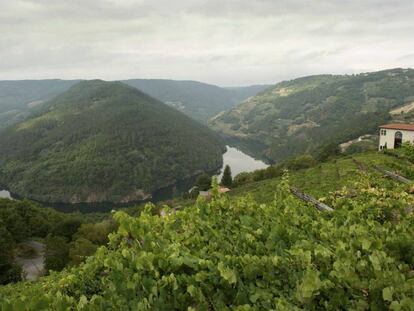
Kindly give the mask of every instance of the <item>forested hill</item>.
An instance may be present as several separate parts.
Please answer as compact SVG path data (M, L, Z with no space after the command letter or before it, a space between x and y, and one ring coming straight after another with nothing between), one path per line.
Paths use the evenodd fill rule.
M329 144L338 144L368 133L374 133L379 125L393 118L402 120L406 122L414 119L413 111L406 113L393 113L394 108L412 105L414 101L414 69L393 69L384 71L354 75L323 75L306 77L279 83L251 98L227 112L221 114L210 120L209 125L215 130L225 135L256 146L264 156L275 161L295 155L305 153L316 153Z
M149 79L134 79L121 81L140 90L161 101L162 101L193 118L203 123L213 116L222 111L227 110L233 107L237 104L265 89L267 85L258 85L243 87L224 88L204 83L193 81L184 81ZM67 90L72 86L81 80L22 80L20 81L0 81L0 128L13 124L24 119L37 107Z
M263 85L259 85L243 87L224 88L204 83L193 81L184 81L152 79L133 79L122 82L137 88L179 110L191 117L203 123L218 113L229 109L241 102L263 90L269 86Z
M21 80L19 81L0 81L0 128L9 125L25 118L30 112L34 108L53 98L67 90L80 80Z
M129 86L119 82L107 82L96 80L80 82L61 95L45 104L31 117L0 132L0 183L16 194L46 202L125 202L144 198L156 190L178 180L192 176L202 171L211 171L221 167L223 146L217 136L206 127L196 122L174 109Z

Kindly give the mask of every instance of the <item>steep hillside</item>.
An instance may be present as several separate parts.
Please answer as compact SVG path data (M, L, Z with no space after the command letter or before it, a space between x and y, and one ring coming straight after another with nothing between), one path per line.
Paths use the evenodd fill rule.
M20 81L0 81L0 128L11 124L23 119L29 115L32 109L51 99L65 91L78 82L78 80L71 80L24 80Z
M229 109L246 99L256 94L268 86L262 85L246 87L222 88L217 86L194 81L183 81L147 79L135 79L122 81L131 86L135 87L175 108L193 118L204 123L210 118L218 113Z
M149 79L135 79L123 81L121 81L138 89L186 114L194 119L204 123L210 118L220 112L231 108L250 97L255 95L267 87L266 85L258 85L243 87L222 88L217 86L194 81L181 81ZM37 107L67 90L80 80L24 80L20 81L0 81L0 128L13 124L26 118Z
M218 138L208 129L175 110L139 91L119 82L86 81L79 83L55 99L43 105L39 111L28 119L0 132L0 183L16 194L46 202L126 202L145 198L157 189L204 171L211 171L221 167L223 147Z
M238 103L240 103L245 100L261 92L270 87L272 86L270 85L250 85L252 86L236 87L224 87L224 89L228 90L231 94L232 98Z
M276 161L294 155L302 153L317 153L323 145L331 143L338 144L368 133L374 133L378 125L393 118L402 119L401 113L389 114L390 111L402 106L409 108L414 101L414 69L394 69L379 72L340 76L324 75L306 77L280 83L264 91L227 112L218 115L208 123L211 127L225 135L239 140L247 145L255 145L258 151L270 159ZM404 121L409 121L412 117L408 116ZM414 112L409 110L409 115Z
M352 159L342 159L324 164L311 172L314 189L322 185L324 200L334 209L331 213L321 212L292 196L289 191L289 185L307 182L303 178L295 181L286 176L273 182L272 187L259 187L255 190L246 188L232 198L218 194L218 188L210 202L201 199L182 211L169 210L162 216L152 214L152 204L136 218L119 211L113 216L119 223L119 231L110 237L109 246L101 248L81 266L46 277L37 283L21 283L0 288L0 310L46 310L55 309L102 310L106 309L129 310L366 310L411 310L414 303L414 277L412 270L414 263L414 220L412 208L414 197L407 193L407 187L386 178L371 168L373 164L392 164L410 165L403 161L383 155L368 154L356 157L368 167L366 172L358 174L359 169ZM332 193L327 189L331 184L331 177L345 179L343 188L331 187ZM267 198L257 198L257 193L264 190L268 193ZM248 195L251 191L255 192L254 196Z

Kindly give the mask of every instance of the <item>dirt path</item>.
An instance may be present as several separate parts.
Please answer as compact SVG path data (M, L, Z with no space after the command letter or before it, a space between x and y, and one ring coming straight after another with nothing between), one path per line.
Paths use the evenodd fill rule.
M37 256L30 258L25 258L17 257L15 262L21 265L25 275L25 280L33 280L31 281L37 280L40 276L44 275L45 270L44 269L44 248L45 248L44 244L34 241L28 241L24 243L36 250Z

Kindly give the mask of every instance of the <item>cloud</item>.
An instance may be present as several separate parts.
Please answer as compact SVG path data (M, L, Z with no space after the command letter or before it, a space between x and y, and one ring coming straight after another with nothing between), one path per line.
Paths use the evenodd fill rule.
M49 78L100 78L110 80L130 78L158 78L191 79L223 85L233 85L257 83L271 83L304 75L323 73L352 73L362 71L371 71L393 67L414 67L414 58L409 56L414 49L413 35L414 31L414 2L402 0L288 0L179 0L70 0L1 0L0 5L0 79Z

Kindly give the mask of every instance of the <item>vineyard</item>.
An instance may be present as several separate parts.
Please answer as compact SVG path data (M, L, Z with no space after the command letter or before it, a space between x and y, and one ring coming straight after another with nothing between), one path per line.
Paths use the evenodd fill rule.
M36 283L21 283L0 288L0 310L186 310L266 310L270 309L285 310L350 310L414 310L414 196L409 193L407 185L388 178L373 168L372 154L356 159L367 166L364 171L352 158L343 159L289 176L242 187L231 196L216 194L210 202L200 198L193 206L177 211L166 210L163 217L152 213L153 205L148 205L138 218L119 211L113 215L119 224L118 232L110 235L108 247L102 247L81 266L59 273L53 273ZM334 212L322 212L293 196L289 190L291 186L296 186L314 195L334 209ZM377 159L389 164L388 169L403 171L410 164L381 155ZM310 187L310 181L321 183Z
M340 157L334 160L319 164L307 169L291 172L290 177L290 184L316 197L324 197L331 192L339 190L344 187L353 188L355 181L360 180L359 176L369 176L370 179L378 182L380 186L392 190L395 186L400 184L392 181L377 170L376 167L380 167L384 169L397 172L402 175L414 181L414 166L412 162L403 158L397 158L384 154L380 154L376 152L369 152L367 153L355 154L354 156ZM234 197L238 197L247 193L251 194L256 201L260 203L266 203L272 201L274 196L274 190L280 181L279 177L257 182L249 183L234 189L230 194Z

